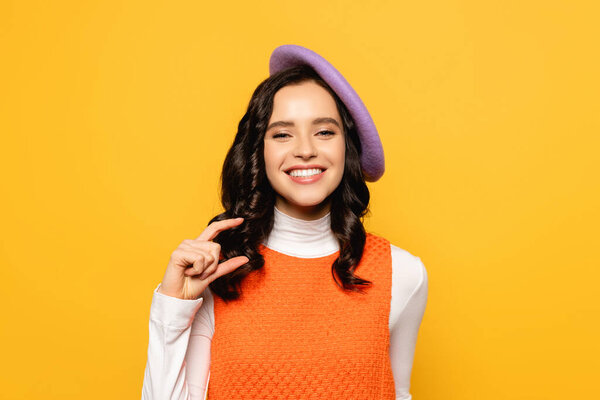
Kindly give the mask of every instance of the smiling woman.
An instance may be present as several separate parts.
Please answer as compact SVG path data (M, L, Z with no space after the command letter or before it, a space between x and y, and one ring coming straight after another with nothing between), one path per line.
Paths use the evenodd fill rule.
M361 100L335 68L319 55L301 46L286 45L276 48L271 57L271 76L260 83L254 92L223 165L221 199L225 211L211 219L205 231L195 240L186 240L174 251L162 281L154 291L151 309L148 353L142 399L187 398L233 399L284 398L321 399L410 399L410 378L416 340L427 299L427 274L421 259L392 244L384 238L365 231L362 220L368 211L370 196L366 181L377 181L384 171L383 152L376 128Z
M222 175L222 200L225 212L213 218L210 222L218 221L236 216L242 216L246 219L242 227L223 232L216 238L226 259L244 254L250 258L250 262L211 284L210 289L224 299L238 299L238 286L248 274L264 266L258 246L266 240L273 226L274 208L301 220L317 220L335 209L331 216L331 228L342 248L341 256L331 265L334 278L344 290L357 291L371 283L355 275L352 270L362 256L366 234L360 218L367 214L370 197L360 159L361 143L353 118L340 98L310 65L297 65L274 74L259 85L251 98L248 110L240 122L234 142L225 158ZM287 171L321 168L321 179L293 177ZM303 171L295 171L295 175L308 173Z

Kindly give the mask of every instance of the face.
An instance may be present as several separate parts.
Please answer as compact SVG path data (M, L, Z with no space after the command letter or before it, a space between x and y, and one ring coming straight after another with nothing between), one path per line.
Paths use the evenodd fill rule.
M274 96L273 110L264 139L264 157L267 176L276 193L276 208L293 217L308 220L320 218L330 211L330 202L325 200L338 186L343 176L345 155L345 142L342 122L334 99L328 91L313 81L309 81L299 84L289 85L280 89Z

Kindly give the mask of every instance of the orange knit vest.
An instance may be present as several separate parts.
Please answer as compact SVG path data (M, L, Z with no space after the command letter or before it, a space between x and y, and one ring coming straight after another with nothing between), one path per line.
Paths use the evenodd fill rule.
M389 315L391 299L391 256L390 243L384 238L368 233L363 256L354 274L373 282L371 288L365 288L366 294L344 292L333 280L331 265L340 252L317 258L299 258L280 253L261 244L258 249L265 259L264 269L250 273L242 283L242 297L226 304L219 296L214 296L215 329L212 341L208 400L253 399L396 399L389 353Z

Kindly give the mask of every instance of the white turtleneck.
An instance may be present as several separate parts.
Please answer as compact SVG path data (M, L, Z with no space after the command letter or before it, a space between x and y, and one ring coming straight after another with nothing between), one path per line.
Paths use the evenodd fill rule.
M157 292L160 284L154 290L150 312L148 354L142 390L142 400L177 399L205 399L210 378L210 350L212 337L214 333L214 305L211 291L208 287L198 300L183 300ZM417 336L427 303L428 287L427 272L420 258L394 245L390 245L392 260L392 296L389 319L390 337L390 357L396 392L396 400L412 400L409 390L411 373ZM330 213L316 220L302 220L290 216L274 207L274 227L263 244L276 251L296 257L311 258L326 256L339 250L339 246L330 227Z

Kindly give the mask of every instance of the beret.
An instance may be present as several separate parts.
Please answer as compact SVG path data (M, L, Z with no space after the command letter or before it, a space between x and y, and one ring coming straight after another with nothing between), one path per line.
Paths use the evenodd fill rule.
M356 92L338 70L322 56L311 50L302 46L289 44L276 47L270 56L269 67L270 76L285 69L301 65L310 65L318 74L333 90L337 94L349 111L356 125L362 149L360 162L365 180L373 182L378 180L383 174L385 169L383 147L374 122L366 107Z

